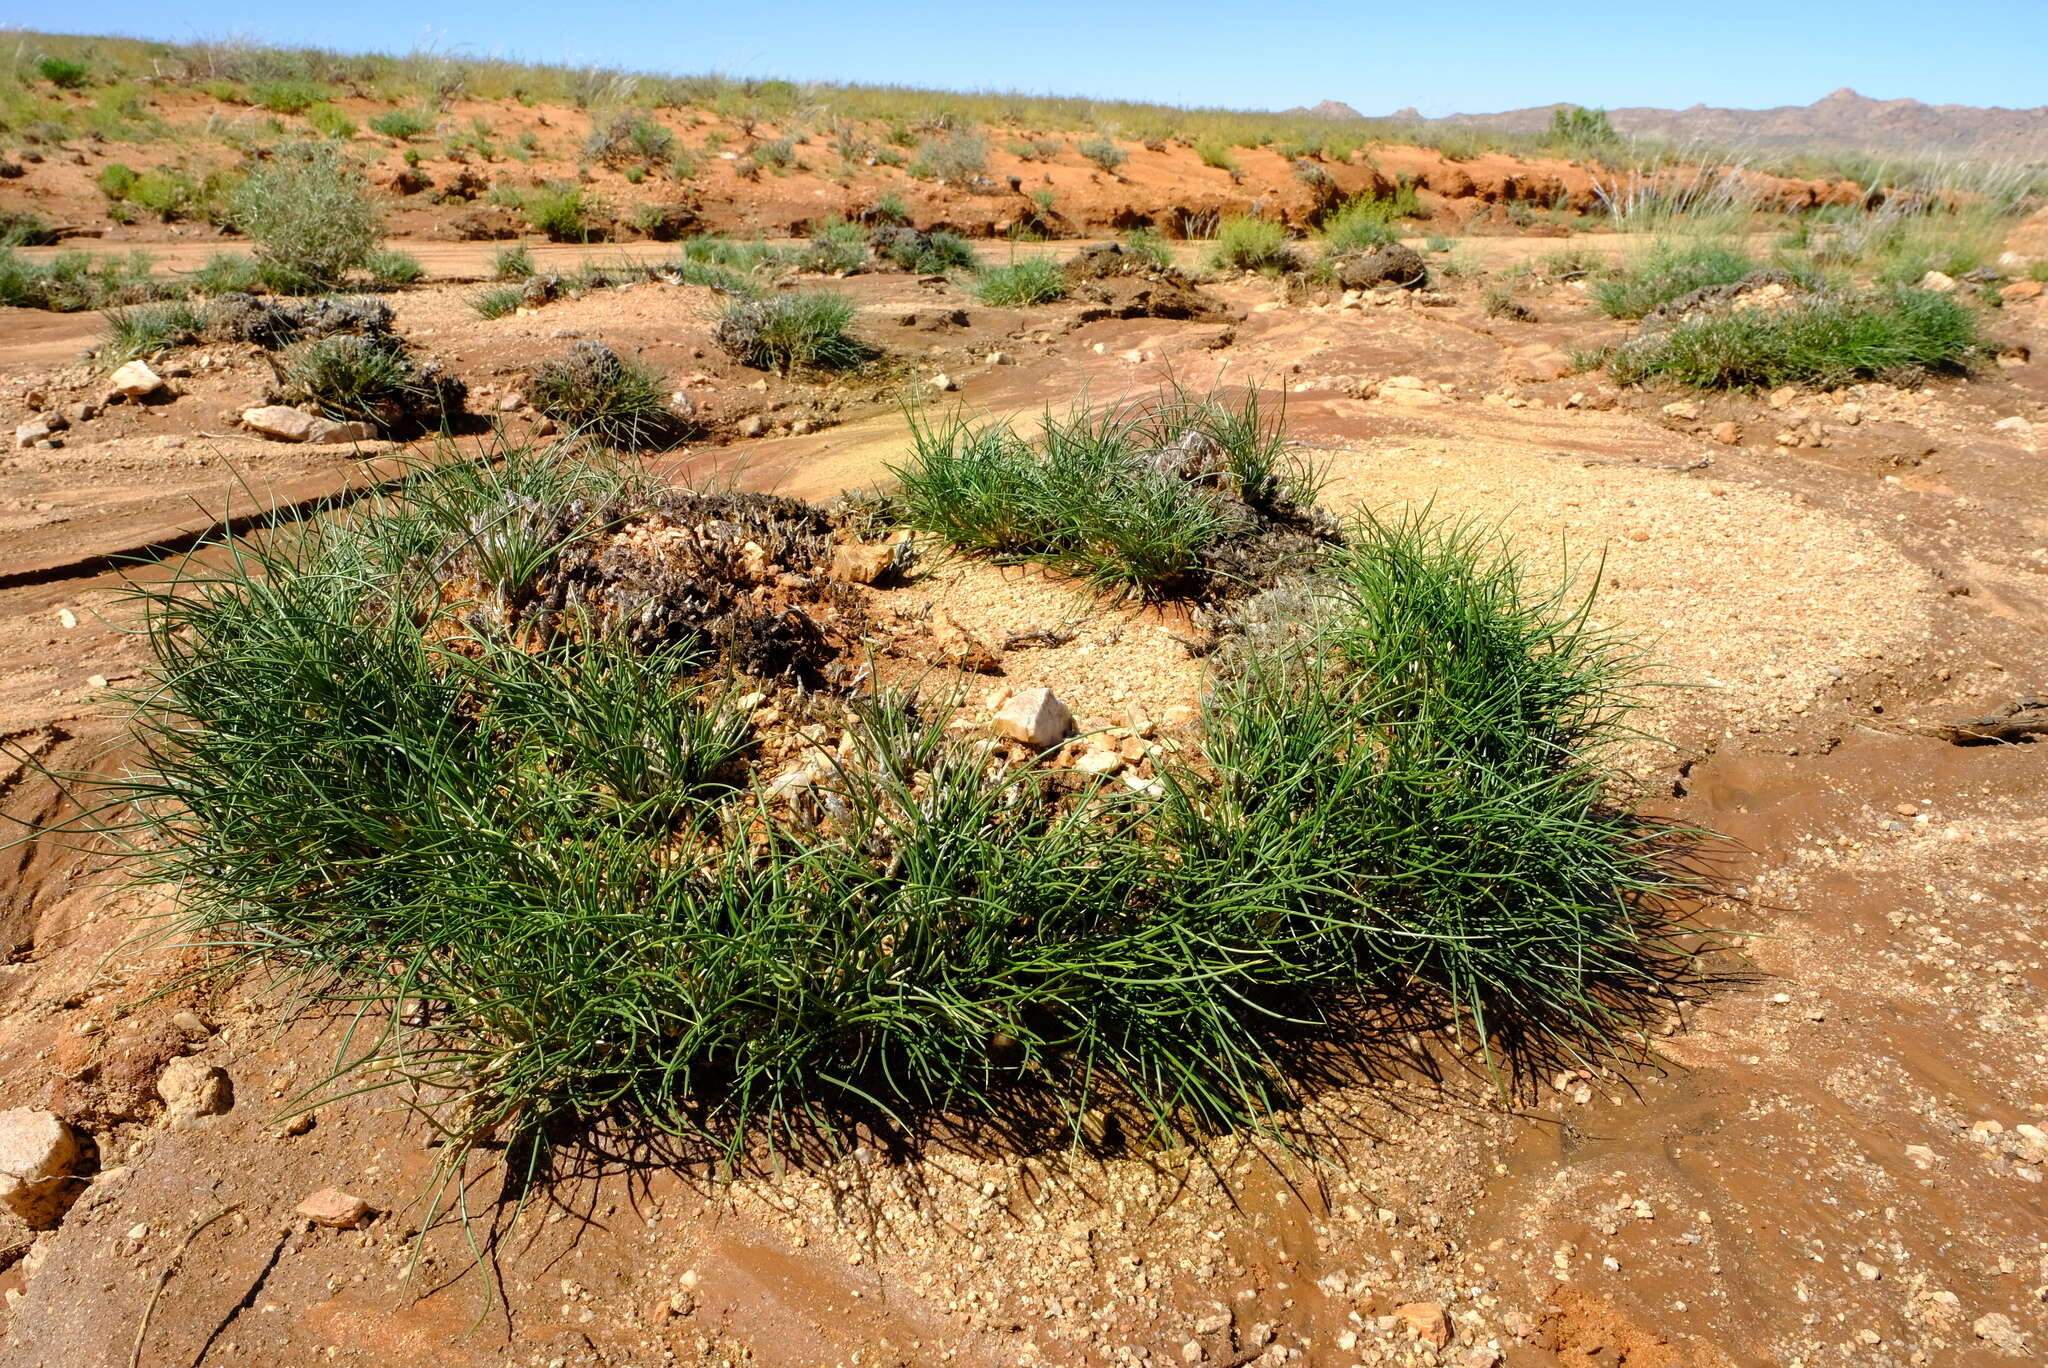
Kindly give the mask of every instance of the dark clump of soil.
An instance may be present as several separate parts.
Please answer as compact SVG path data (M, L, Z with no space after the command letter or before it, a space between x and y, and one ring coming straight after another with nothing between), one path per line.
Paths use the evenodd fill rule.
M216 299L207 311L208 333L218 340L248 342L273 349L304 340L342 335L384 338L393 335L394 315L389 305L380 299L356 296L324 296L302 301L282 300L239 293L227 293Z
M1406 289L1420 289L1428 283L1427 265L1420 254L1404 244L1394 243L1367 253L1346 255L1332 262L1335 280L1346 289L1367 289L1383 286L1394 286Z
M1082 321L1107 318L1126 319L1147 317L1199 322L1230 322L1235 316L1229 308L1194 285L1183 273L1114 244L1099 244L1082 250L1062 266L1071 297L1083 303Z
M812 683L834 679L841 661L855 656L868 623L864 591L830 577L835 519L801 500L765 494L702 494L672 489L658 494L643 508L600 515L576 504L552 514L554 526L541 529L564 546L540 578L507 594L507 617L546 635L590 627L621 632L637 650L684 643L707 647L725 667L762 678L786 676ZM472 555L450 565L453 575L483 578ZM604 529L594 535L579 535L592 524ZM526 516L550 517L536 509Z

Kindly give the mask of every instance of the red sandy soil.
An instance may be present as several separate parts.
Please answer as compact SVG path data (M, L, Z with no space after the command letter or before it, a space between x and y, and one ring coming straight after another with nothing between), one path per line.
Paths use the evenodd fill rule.
M1236 322L1081 321L1079 306L988 310L955 287L880 274L850 278L862 334L894 358L876 376L821 385L756 376L708 346L708 293L653 282L486 323L446 284L393 295L406 337L456 367L488 412L566 332L602 339L667 368L713 418L713 439L664 461L817 497L878 480L906 446L898 399L934 371L960 378L959 402L999 414L1146 389L1169 373L1195 386L1258 380L1286 393L1289 432L1330 461L1332 507L1415 503L1497 519L1538 556L1606 557L1602 618L1648 635L1669 678L1646 723L1673 743L1631 757L1657 812L1726 833L1718 865L1729 895L1701 915L1746 938L1705 997L1672 1002L1640 1064L1507 1078L1402 1022L1296 1120L1324 1140L1313 1160L1248 1137L1147 1155L1023 1154L961 1136L822 1159L796 1153L725 1176L700 1156L590 1146L516 1205L491 1152L464 1175L483 1264L446 1206L429 1215L435 1139L393 1092L330 1101L300 1130L277 1113L331 1065L340 1024L292 1018L255 983L157 994L191 955L129 942L163 893L110 888L55 842L10 848L0 902L0 1106L63 1106L94 1119L90 1183L54 1232L0 1231L0 1359L52 1368L126 1363L159 1284L139 1362L157 1364L1216 1364L1997 1364L2048 1337L2045 1186L2048 1053L2043 1053L2048 780L2037 744L1958 748L1927 733L2048 685L2048 507L2039 478L2048 368L2040 359L1919 388L1705 399L1689 418L1587 376L1553 377L1552 351L1614 334L1568 284L1533 299L1536 323L1487 319L1474 279L1351 309L1252 280L1214 287ZM369 478L351 452L214 436L267 375L248 348L196 348L169 402L123 406L0 463L0 733L57 769L95 764L121 735L102 692L141 680L147 661L109 565L252 505L263 490L289 503ZM999 685L1053 684L1083 713L1185 700L1196 678L1163 616L1101 604L1044 577L943 563L891 599L943 605L992 635L1086 618L1068 645L1007 652ZM0 421L92 394L91 318L0 312ZM227 1071L232 1109L181 1127L163 1121L152 1081L180 1053ZM379 1209L362 1231L309 1227L293 1206L334 1185ZM43 820L62 808L46 781L16 769L0 794L10 816ZM2044 355L2048 309L2036 298L2003 309L1994 329ZM1450 1343L1419 1344L1396 1311L1423 1302L1447 1310ZM795 176L745 212L782 224L806 206ZM1170 199L1166 172L1134 156L1131 175ZM756 413L770 436L733 436Z
M1173 237L1223 216L1254 213L1300 226L1312 221L1318 201L1290 158L1271 147L1231 149L1239 174L1204 165L1191 145L1121 143L1129 158L1114 175L1100 170L1073 150L1078 135L1058 135L1064 149L1050 162L1019 160L1004 144L1040 135L1024 130L984 130L989 155L983 175L971 186L913 180L900 168L864 164L844 173L825 133L814 133L796 148L796 168L750 172L749 147L790 132L764 124L751 130L702 114L655 113L694 161L695 174L681 183L660 172L634 186L622 169L582 168L591 117L577 110L496 101L457 103L440 114L443 127L462 130L481 118L491 129L498 159L442 155L434 142L417 145L427 187L401 194L405 144L364 131L348 144L353 154L369 160L368 180L391 195L390 229L401 239L453 238L482 230L467 223L522 227L517 214L484 202L493 185L521 192L549 183L579 183L608 208L611 239L634 239L633 206L680 205L704 231L751 236L796 234L827 216L856 216L888 192L898 195L919 227L952 229L973 236L1000 236L1039 217L1032 196L1052 190L1051 236L1074 237L1149 225ZM24 166L24 176L0 183L0 208L31 210L70 235L102 237L110 246L215 237L204 224L114 223L94 180L109 161L142 171L165 165L199 176L242 160L223 138L254 132L268 115L215 102L197 91L165 90L152 111L175 131L172 137L141 145L78 140ZM1443 226L1505 226L1510 202L1583 212L1597 209L1596 182L1614 190L1618 174L1562 160L1491 153L1456 162L1431 149L1383 145L1344 161L1317 162L1341 199L1368 192L1387 196L1404 180L1416 186L1423 207ZM1788 209L1860 199L1853 184L1744 174L1762 203ZM363 127L388 104L344 99L339 104ZM537 137L539 150L523 163L504 153L526 132ZM868 124L858 136L884 147L885 128ZM1664 174L1682 181L1703 173L1676 167ZM465 198L443 205L438 198L460 187Z

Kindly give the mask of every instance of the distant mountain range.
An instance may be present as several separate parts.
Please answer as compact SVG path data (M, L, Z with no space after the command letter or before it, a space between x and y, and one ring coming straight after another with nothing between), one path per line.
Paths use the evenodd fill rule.
M1809 105L1750 110L1694 105L1687 109L1615 108L1607 111L1614 128L1625 134L1726 148L1854 150L1883 155L1932 154L2048 163L2048 106L2026 109L1927 104L1912 99L1876 100L1844 87ZM1554 110L1571 106L1555 104L1489 114L1455 114L1431 120L1410 107L1385 116L1385 121L1430 127L1463 126L1509 133L1537 133L1549 128ZM1339 120L1362 120L1368 117L1344 102L1327 100L1287 112Z

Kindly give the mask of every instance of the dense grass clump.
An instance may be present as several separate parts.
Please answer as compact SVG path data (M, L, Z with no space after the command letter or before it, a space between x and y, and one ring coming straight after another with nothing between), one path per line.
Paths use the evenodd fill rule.
M1658 243L1639 259L1592 286L1591 297L1598 307L1611 317L1638 319L1665 303L1704 287L1734 283L1757 269L1756 263L1738 248L1710 241Z
M718 342L745 365L782 372L800 369L844 369L867 361L871 351L846 331L857 311L852 301L843 295L826 290L802 290L756 299L738 300L727 306L715 327Z
M1299 950L1336 978L1375 980L1409 973L1443 986L1485 1029L1505 1017L1600 1033L1610 1011L1600 992L1639 975L1646 927L1640 903L1669 883L1649 826L1618 803L1613 751L1628 729L1641 659L1624 641L1589 624L1592 592L1533 586L1519 559L1492 533L1422 513L1357 523L1309 581L1268 594L1265 613L1228 654L1205 710L1207 770L1169 805L1170 837L1197 885L1245 886L1315 946Z
M1604 754L1626 717L1631 655L1586 623L1586 600L1531 589L1510 555L1484 537L1422 518L1365 523L1313 581L1271 606L1272 633L1229 655L1207 706L1200 751L1162 759L1159 799L1110 784L1062 796L1035 765L996 767L912 697L862 692L817 700L843 744L816 800L771 797L748 762L754 742L706 637L646 646L588 622L534 637L497 628L487 603L548 580L658 497L619 470L516 449L495 462L424 466L397 497L252 539L137 591L157 661L155 681L135 699L137 762L97 810L143 879L179 890L182 934L216 950L222 971L262 966L326 993L356 1016L335 1086L407 1085L441 1097L456 1140L513 1139L600 1117L711 1136L736 1149L763 1122L806 1131L935 1109L1041 1117L1070 1136L1100 1106L1129 1140L1203 1135L1295 1100L1308 1056L1357 1040L1369 1005L1455 1003L1488 1046L1528 1033L1612 1029L1616 1003L1670 927L1657 832L1616 804Z
M1318 485L1316 473L1288 451L1269 412L1252 390L1238 406L1177 396L1167 403L1080 408L1065 416L1046 414L1036 440L1023 437L1007 422L972 424L961 418L913 423L913 457L891 470L908 522L962 550L1009 562L1038 562L1102 588L1160 598L1202 588L1210 554L1219 543L1247 532L1247 506L1312 505ZM1152 455L1175 450L1194 433L1197 449L1213 452L1212 469L1192 477ZM1243 495L1241 505L1219 498L1215 486L1227 486Z
M57 312L75 312L145 301L166 292L151 279L151 259L144 252L132 252L125 258L75 251L61 252L46 262L31 261L8 246L0 245L0 306L44 309Z
M1828 294L1780 310L1740 309L1689 318L1660 333L1612 350L1605 359L1610 375L1623 385L1665 381L1694 388L1719 389L1803 384L1827 388L1856 382L1962 370L1985 349L1976 318L1967 305L1951 295L1896 286L1857 293Z
M297 343L286 351L280 366L278 397L287 403L315 408L330 419L363 421L382 431L439 427L461 410L465 397L465 386L434 363L421 366L394 335L342 333Z
M670 406L666 378L645 365L621 356L601 342L582 341L572 344L567 351L540 364L530 379L525 394L534 407L572 432L591 435L607 445L624 451L671 445L682 427Z
M243 178L231 196L230 211L235 225L255 243L258 263L286 281L300 282L308 289L337 288L350 272L366 265L381 241L381 214L364 187L361 175L347 164L339 151L327 144L302 144L278 149L271 159L258 165Z
M104 319L104 338L96 350L95 359L102 368L110 369L133 359L149 357L175 346L197 343L206 331L206 318L202 309L188 302L175 300L141 304L107 312Z
M1024 307L1055 302L1065 298L1068 292L1068 283L1058 262L1047 255L1023 259L1006 265L988 268L979 273L974 284L975 295L984 303L999 307Z
M1350 252L1369 251L1398 241L1398 235L1392 225L1399 208L1394 200L1382 200L1366 195L1353 199L1325 218L1320 227L1325 253L1332 256Z
M513 314L523 304L525 296L523 287L516 285L501 285L482 289L470 296L471 307L482 319L493 320Z
M581 186L548 185L532 191L521 199L521 208L531 226L554 242L590 242L597 233L593 223L595 206Z
M1205 264L1212 270L1247 271L1274 274L1294 269L1297 264L1284 226L1272 221L1250 217L1232 217L1221 221L1215 239L1205 258Z

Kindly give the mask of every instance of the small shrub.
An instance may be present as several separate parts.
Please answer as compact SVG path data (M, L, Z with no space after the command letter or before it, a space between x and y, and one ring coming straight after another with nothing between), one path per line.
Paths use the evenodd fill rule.
M585 146L585 155L604 165L616 168L635 167L651 169L670 162L675 155L676 141L673 133L641 110L631 110L621 113L602 125L594 125Z
M535 262L530 248L523 243L515 246L499 249L494 260L493 272L495 279L511 281L523 281L535 275Z
M372 252L363 265L375 283L385 286L401 286L415 283L424 277L424 267L417 257L403 251L385 249Z
M1234 180L1241 176L1241 171L1229 145L1218 139L1208 139L1197 144L1196 153L1204 166L1226 170Z
M813 226L811 245L799 253L796 262L797 270L821 274L840 274L858 271L868 262L868 233L864 227L835 217Z
M716 338L725 350L746 365L783 372L799 369L838 369L859 365L867 359L870 351L845 331L857 312L851 300L833 291L813 290L779 294L764 299L735 301L727 306L716 325Z
M1128 231L1121 236L1120 241L1125 250L1141 257L1157 268L1169 268L1173 263L1173 257L1165 237L1152 227L1145 226Z
M159 169L141 173L127 193L128 200L156 214L166 223L187 216L202 202L203 192L198 183L184 173Z
M590 242L594 234L592 219L594 207L581 186L550 185L533 191L524 197L521 206L530 225L553 242Z
M481 318L492 320L513 314L524 301L524 289L515 285L504 285L484 289L471 296L470 305Z
M431 132L437 123L436 117L427 110L397 109L372 117L368 126L375 132L403 143L415 140Z
M1065 298L1068 292L1068 284L1059 264L1049 256L1038 256L983 270L977 277L974 286L976 296L984 303L999 307L1025 307L1055 302Z
M1376 199L1368 195L1355 198L1324 219L1320 229L1326 255L1336 255L1357 251L1368 251L1398 241L1399 236L1392 226L1395 209L1392 201Z
M921 274L940 274L954 270L979 270L979 259L970 243L958 235L941 230L927 234L906 228L891 232L877 231L874 240L877 252L899 270Z
M909 210L900 196L893 192L885 192L877 200L868 217L877 224L908 224L910 220Z
M920 179L932 179L949 184L963 184L982 174L986 165L986 144L982 136L961 130L940 138L927 139L920 143L915 161L911 165L910 174Z
M86 64L58 57L43 57L37 64L37 71L40 77L61 89L74 90L84 87L90 79L90 69Z
M580 341L536 368L525 391L530 404L571 432L588 435L615 449L636 450L671 446L681 427L669 405L667 378L636 361L622 357L602 342Z
M345 140L354 136L358 130L356 123L344 110L330 102L322 101L309 107L305 112L306 120L316 131L329 138Z
M280 279L330 288L339 284L349 272L364 265L381 240L381 212L368 195L361 178L330 144L301 144L278 149L272 159L253 168L236 187L229 201L234 224L256 244L256 260Z
M124 163L111 162L102 168L95 181L97 188L110 200L126 199L139 179L138 173Z
M1083 158L1093 163L1104 172L1115 175L1128 159L1128 153L1115 142L1107 137L1099 137L1078 142L1076 150Z
M278 396L284 403L312 406L331 419L364 421L385 432L421 423L432 428L461 409L461 383L416 365L396 337L389 335L338 334L299 343L287 350L281 363Z
M797 158L794 139L788 138L761 141L755 144L749 154L749 162L759 170L775 170L788 169L795 165Z
M1254 391L1236 408L1175 393L1163 402L1076 409L1066 415L1046 414L1038 437L1027 441L1006 421L974 425L956 416L934 425L914 420L912 458L891 470L908 523L963 551L1009 562L1034 561L1103 589L1157 598L1198 591L1205 581L1208 553L1243 530L1242 508L1234 515L1203 482L1160 469L1144 457L1196 431L1220 446L1235 488L1255 507L1270 507L1278 500L1313 501L1317 475L1295 461Z
M1652 247L1647 254L1612 277L1595 283L1590 296L1602 311L1616 318L1640 318L1658 306L1703 287L1736 282L1756 269L1756 263L1740 249L1713 242L1664 242Z
M1954 296L1896 286L1866 292L1824 296L1779 310L1745 309L1686 319L1659 334L1613 349L1605 359L1611 376L1622 385L1664 381L1699 389L1774 388L1792 383L1828 389L1874 379L1899 379L1930 372L1954 372L1964 368L1985 349L1974 313Z
M209 255L204 263L186 278L194 292L203 296L214 296L231 293L251 293L262 284L261 268L253 256L240 253L215 252Z
M0 305L72 312L146 301L161 293L151 277L151 259L137 251L124 258L74 251L61 252L47 262L32 262L23 257L0 237Z
M1274 274L1294 269L1298 264L1289 244L1287 232L1283 225L1263 219L1248 217L1231 217L1222 221L1206 260L1210 269Z
M289 79L254 83L248 89L248 96L252 103L273 113L288 115L301 115L316 104L325 100L327 93L325 87L313 82Z
M200 341L205 327L204 315L197 307L183 301L165 301L136 305L104 314L104 337L94 356L101 369L112 369L130 360L149 357L175 346L190 345Z

